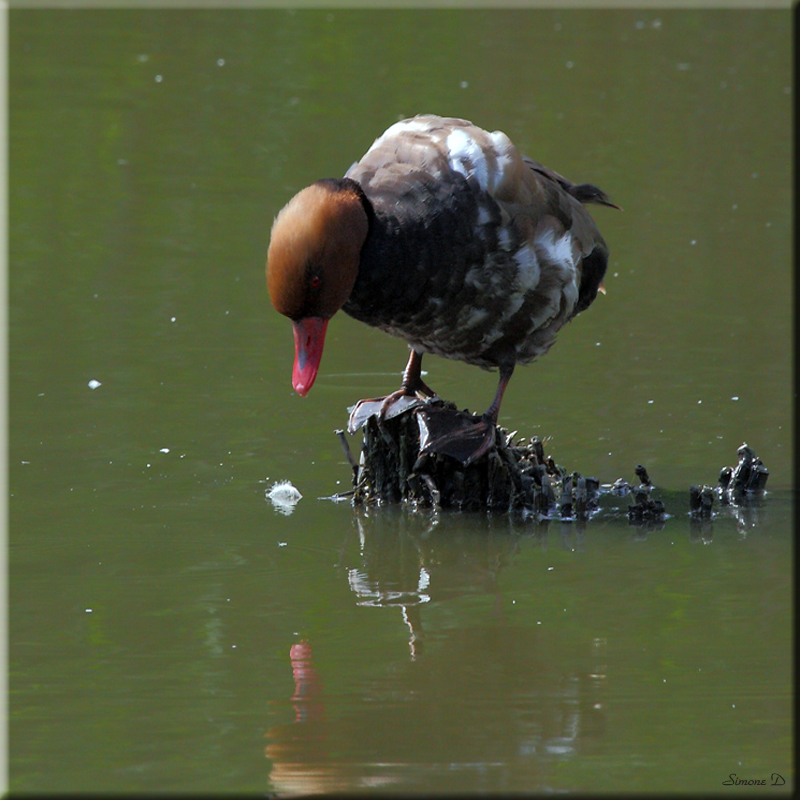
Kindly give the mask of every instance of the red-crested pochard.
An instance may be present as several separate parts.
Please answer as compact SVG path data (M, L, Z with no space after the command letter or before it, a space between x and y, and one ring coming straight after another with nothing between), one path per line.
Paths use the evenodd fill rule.
M590 184L576 184L521 154L503 132L487 132L462 119L422 115L393 124L347 172L344 178L320 179L295 195L279 213L273 223L267 261L268 290L276 310L292 319L296 352L292 385L302 397L311 389L318 371L328 322L340 308L355 318L405 340L411 351L399 390L384 399L360 402L351 416L351 431L377 410L381 415L403 398L435 394L421 379L421 355L431 353L500 372L498 390L486 413L466 427L463 423L425 445L425 451L451 454L468 465L492 448L502 396L517 363L527 363L547 352L560 328L592 303L601 287L608 260L607 246L583 204L592 202L617 208L600 189Z

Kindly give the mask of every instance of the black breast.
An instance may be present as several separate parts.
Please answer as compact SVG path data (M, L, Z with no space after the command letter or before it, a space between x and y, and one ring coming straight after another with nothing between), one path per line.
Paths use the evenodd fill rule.
M499 210L490 198L480 198L463 177L457 174L444 183L423 172L402 172L395 180L374 185L367 181L362 186L372 209L369 234L363 248L358 278L344 309L350 315L366 323L403 337L411 343L430 337L434 330L447 326L449 318L456 319L458 308L471 300L464 278L472 268L486 264L497 245L491 234L492 226L478 224L480 208L488 200L495 206L493 215L499 223Z

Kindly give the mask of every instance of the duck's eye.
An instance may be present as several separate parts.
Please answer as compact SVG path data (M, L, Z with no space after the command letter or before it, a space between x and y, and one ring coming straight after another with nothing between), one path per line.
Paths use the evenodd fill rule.
M311 278L310 283L310 288L315 289L319 288L321 281L320 277L317 275L315 275Z

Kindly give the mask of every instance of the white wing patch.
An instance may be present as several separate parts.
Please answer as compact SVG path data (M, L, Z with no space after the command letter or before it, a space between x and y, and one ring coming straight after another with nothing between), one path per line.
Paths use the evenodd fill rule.
M523 294L533 289L538 285L540 278L540 264L534 249L527 241L515 252L513 257L518 266L517 279L516 286L513 288Z
M579 294L578 277L576 266L576 255L574 249L574 239L569 231L557 238L554 229L547 229L540 233L535 239L534 243L544 257L555 266L561 269L561 281L559 291L560 298L551 298L555 311L562 298L567 308L571 311L577 302Z
M513 179L516 174L520 157L518 151L506 134L501 131L496 131L488 135L493 147L497 162L497 166L492 175L492 180L488 189L489 193L495 196L503 194L506 188L505 184Z
M479 130L474 136L463 128L455 128L448 134L445 144L448 162L451 168L468 178L473 178L482 190L494 197L500 197L512 190L521 164L519 153L505 134L499 131L489 134Z
M547 260L559 265L563 269L571 273L575 273L575 261L573 251L573 238L570 232L566 232L557 239L553 228L546 228L535 239L535 245L545 252Z
M448 163L452 169L467 178L474 177L483 191L487 190L489 179L489 170L485 155L482 149L473 138L460 128L456 128L447 137L446 144Z

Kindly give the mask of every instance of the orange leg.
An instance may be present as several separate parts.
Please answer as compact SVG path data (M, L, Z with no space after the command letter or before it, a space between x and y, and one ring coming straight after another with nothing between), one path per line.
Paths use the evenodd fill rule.
M377 415L380 422L399 414L414 404L419 394L431 397L435 396L435 392L421 379L421 369L422 353L417 351L412 348L408 362L403 374L401 388L385 397L360 400L352 410L348 425L349 432L353 433L364 424L369 417Z
M385 418L386 412L393 403L402 397L416 397L418 393L431 397L436 393L421 379L421 363L423 354L411 348L409 360L403 374L402 384L400 389L388 395L383 399L381 409L381 420Z

